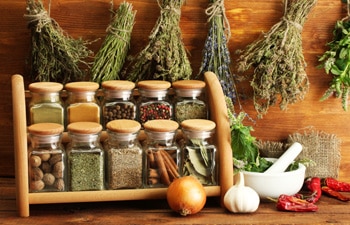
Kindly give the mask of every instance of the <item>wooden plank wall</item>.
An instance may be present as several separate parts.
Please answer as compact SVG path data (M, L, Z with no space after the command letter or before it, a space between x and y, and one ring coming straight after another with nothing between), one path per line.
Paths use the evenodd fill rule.
M278 107L271 108L266 116L260 120L256 120L253 133L258 139L276 141L283 140L290 134L311 127L318 130L337 135L342 141L340 179L349 181L350 160L349 113L342 110L340 101L334 98L321 103L319 99L326 89L331 78L325 74L323 70L316 69L318 57L326 50L325 44L332 39L332 30L336 21L346 16L346 6L339 0L319 0L316 6L311 12L303 30L303 45L305 58L308 64L307 71L310 81L310 90L305 100L289 107L287 111L280 111ZM26 0L0 0L0 13L2 17L0 21L0 140L0 177L14 176L14 159L13 154L11 88L10 81L11 75L16 73L23 74L27 84L28 80L25 63L29 51L30 35L23 17L25 13ZM263 31L267 31L282 17L282 0L257 0L253 2L242 0L226 0L225 4L228 19L230 23L232 36L229 43L232 59L236 59L235 50L243 48L261 35ZM110 18L110 0L51 0L51 15L61 26L67 32L74 37L81 37L87 40L101 39L90 46L93 51L97 51L105 34L105 30ZM198 71L200 65L202 49L207 32L206 16L204 12L208 4L208 0L188 0L182 9L182 14L180 25L183 32L183 40L189 52L194 74ZM130 54L138 53L147 43L149 34L159 15L159 8L156 0L129 0L137 11L136 22L132 35ZM238 84L240 91L244 91L248 98L242 102L244 109L251 117L255 118L255 111L252 105L250 87L243 84ZM117 6L123 0L114 0L114 5ZM44 5L48 8L48 1L46 0Z

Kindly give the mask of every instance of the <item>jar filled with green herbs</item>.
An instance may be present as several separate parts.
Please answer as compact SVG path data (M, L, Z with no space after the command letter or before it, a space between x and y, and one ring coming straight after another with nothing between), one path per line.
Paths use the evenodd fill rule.
M68 168L69 190L72 191L80 191L103 190L105 186L105 154L100 142L100 135L102 128L101 124L93 122L77 122L67 125L68 133L71 140L67 147Z
M63 85L61 83L51 82L37 82L29 84L29 90L31 95L31 99L29 103L30 120L30 124L43 123L57 123L63 125L65 120L64 111L64 107L60 95L61 90L63 89Z
M142 125L149 120L160 119L172 119L173 115L173 107L168 97L168 91L171 86L171 83L167 81L157 80L144 80L137 83L138 90L140 94L140 98L138 104L139 116L139 120Z
M204 99L204 94L205 82L198 80L179 80L181 81L176 81L172 83L172 87L174 88L175 92L174 112L174 116L175 120L179 123L187 119L208 119L208 114L207 105Z
M136 120L136 104L132 95L135 85L133 82L124 80L111 80L102 82L102 87L104 91L104 98L101 105L102 105L103 124L105 128L107 123L113 120L121 119L125 119Z
M66 191L67 176L66 171L66 154L63 146L61 142L62 133L64 129L63 125L54 123L39 123L28 126L28 128L30 143L28 158L29 174L29 192L55 192Z
M99 84L95 82L77 81L79 82L73 82L65 84L65 89L67 90L68 94L67 104L66 108L67 120L67 125L71 123L78 122L92 122L101 123L101 112L99 103L96 97L96 92L99 88Z
M122 119L114 120L107 123L107 130L108 138L105 144L107 163L106 167L107 169L107 185L108 189L137 188L141 188L143 184L143 153L142 148L138 140L138 134L141 127L140 123L134 120Z
M199 119L189 119L191 120L186 120L181 123L182 130L185 138L185 143L183 149L182 172L184 176L189 175L194 176L204 185L208 186L217 184L217 173L216 154L217 150L215 145L212 142L212 136L215 130L216 125L214 121Z
M155 187L167 187L172 181L180 176L179 166L180 164L180 149L175 140L175 137L178 126L177 122L170 120L149 120L144 125L145 133L147 137L146 142L144 147L145 153L145 167L144 171L145 175L145 186L150 188Z

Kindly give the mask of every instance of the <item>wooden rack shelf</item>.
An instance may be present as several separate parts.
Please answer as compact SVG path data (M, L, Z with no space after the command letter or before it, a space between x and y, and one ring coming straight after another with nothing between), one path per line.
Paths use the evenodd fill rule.
M88 191L72 192L57 192L29 193L28 180L28 149L27 130L26 107L26 99L23 76L16 74L12 76L12 93L13 115L15 158L16 192L17 207L20 217L27 217L30 215L29 208L30 204L50 204L59 203L92 202L115 201L134 200L161 199L166 198L166 188L129 189L119 190ZM230 142L230 130L225 99L219 82L215 74L208 72L204 75L207 88L207 94L211 118L216 124L215 142L218 150L219 178L219 185L204 187L208 197L221 196L221 204L223 196L226 192L233 184L232 152Z

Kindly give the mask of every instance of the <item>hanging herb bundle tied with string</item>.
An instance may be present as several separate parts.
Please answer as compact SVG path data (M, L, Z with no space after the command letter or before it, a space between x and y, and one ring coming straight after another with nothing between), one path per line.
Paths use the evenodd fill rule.
M230 25L225 13L224 0L210 0L209 6L206 10L206 14L210 17L208 19L209 25L209 29L207 37L205 42L202 61L200 71L198 75L199 79L205 72L210 71L216 74L223 90L225 96L229 97L234 103L236 100L236 89L235 84L234 77L230 69L231 63L230 53L227 45L230 38Z
M269 107L274 105L279 104L281 110L286 110L288 104L292 104L297 102L303 100L309 89L309 81L305 70L306 64L303 54L301 33L308 14L318 0L284 0L284 14L281 20L276 24L261 38L250 44L243 51L239 51L240 55L238 59L238 72L245 72L254 66L254 70L250 84L254 93L254 106L260 119L267 112Z
M347 2L348 10L348 16L336 22L333 32L333 40L327 44L329 50L324 53L320 58L319 61L322 62L319 68L324 68L327 74L332 74L332 80L329 87L321 98L321 102L327 99L334 94L336 97L341 99L342 103L343 110L347 112L348 106L348 102L350 86L350 24L350 12L349 8L350 8L349 2Z
M100 83L107 80L117 80L121 79L119 74L123 66L129 50L130 46L131 33L133 28L136 12L132 10L132 4L126 2L122 2L117 10L113 13L115 14L110 24L107 29L107 35L100 49L96 55L94 62L91 68L91 80Z
M33 81L53 81L62 83L66 83L72 81L78 81L85 78L85 73L83 67L88 67L88 63L84 60L93 53L87 48L87 43L81 39L75 39L71 37L65 32L63 30L56 21L51 18L40 0L27 0L27 14L23 16L28 22L28 26L31 31L31 52L29 64L31 77Z
M172 82L178 80L182 80L189 79L192 73L191 65L187 57L187 53L184 45L182 41L181 29L180 29L179 24L181 13L181 8L185 0L157 0L161 10L160 15L149 37L149 43L131 62L131 71L126 75L126 79L136 82L140 80L150 80L154 79L159 80L164 80Z

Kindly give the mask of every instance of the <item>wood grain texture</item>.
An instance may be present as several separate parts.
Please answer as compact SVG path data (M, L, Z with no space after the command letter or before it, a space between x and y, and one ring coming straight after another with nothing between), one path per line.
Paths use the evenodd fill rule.
M287 111L280 111L278 107L271 108L266 116L260 120L255 120L253 135L262 140L285 140L289 134L299 131L307 127L337 135L342 141L340 179L349 181L350 160L349 113L342 110L340 100L332 98L323 102L318 101L332 78L316 67L318 63L318 57L328 48L324 45L332 39L332 30L336 21L346 15L345 7L340 0L319 0L306 22L302 33L304 53L305 58L308 64L307 71L310 81L310 90L304 101L290 106ZM24 17L26 4L24 0L0 0L0 13L4 19L0 20L0 97L0 138L1 142L0 155L0 176L6 177L14 176L14 151L10 79L12 74L22 74L27 78L26 61L29 52L30 34ZM282 16L282 1L270 0L257 0L252 3L242 0L225 0L227 16L231 27L231 38L229 44L234 67L234 62L237 58L235 51L243 48L260 36L263 32L267 32ZM61 26L67 32L74 37L92 41L97 40L91 44L90 48L96 52L102 42L110 17L110 0L92 0L88 1L74 0L56 0L51 3L51 15ZM187 0L182 9L180 25L182 29L183 40L189 52L189 58L192 64L194 75L198 72L202 55L202 51L207 32L206 16L204 11L208 4L208 0ZM136 19L131 41L131 54L135 54L147 44L149 35L159 15L159 8L156 1L144 0L130 0L135 10L137 10ZM255 112L251 100L252 94L246 81L238 84L239 90L248 97L242 101L244 110L255 119ZM122 0L114 0L116 7ZM30 79L25 79L27 85ZM49 1L44 1L46 6Z

